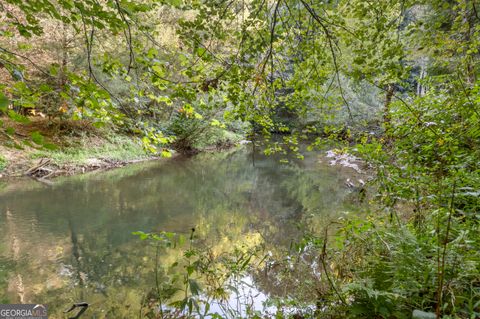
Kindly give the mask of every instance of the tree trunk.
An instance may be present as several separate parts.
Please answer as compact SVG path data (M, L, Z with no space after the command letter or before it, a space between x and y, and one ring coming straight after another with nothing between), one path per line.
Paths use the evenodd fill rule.
M391 122L390 107L395 90L395 88L394 84L388 84L385 89L386 93L383 116L383 124L385 129L386 135L390 135L389 134L391 127Z

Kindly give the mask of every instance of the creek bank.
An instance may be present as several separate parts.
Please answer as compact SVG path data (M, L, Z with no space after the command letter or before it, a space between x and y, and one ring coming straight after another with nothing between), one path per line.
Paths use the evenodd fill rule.
M4 168L0 173L0 178L11 178L27 176L37 179L45 180L61 176L81 174L94 171L106 170L125 166L126 165L151 160L158 160L162 157L145 154L138 154L132 153L124 158L120 157L112 150L111 156L107 153L100 156L91 156L83 158L75 156L69 152L75 150L70 147L66 153L59 151L50 153L50 152L33 153L29 150L5 150L5 147L0 146L0 152L5 160L6 164ZM92 150L82 148L77 151L87 154ZM127 151L121 150L125 153Z
M35 163L32 167L20 174L10 175L10 177L15 177L26 176L31 177L39 181L48 183L47 180L61 176L68 176L86 173L96 171L103 171L123 167L130 164L153 160L159 160L164 158L157 156L149 156L149 157L134 159L124 160L109 158L89 158L83 162L71 162L60 165L53 162L48 158L42 158Z
M84 158L68 158L68 153L41 153L43 157L33 156L18 151L12 153L6 158L7 164L3 171L0 171L0 179L23 177L31 177L38 181L47 183L50 179L61 176L71 176L96 171L103 171L123 167L131 164L149 161L168 160L182 155L189 156L189 154L183 154L170 149L170 157L165 157L158 155L149 155L143 149L141 154L136 153L126 154L129 156L121 157L116 156L115 151L111 154L105 154ZM233 144L220 147L216 146L207 147L195 153L204 152L214 152L223 151L237 146ZM3 147L0 145L0 154L5 154ZM66 156L66 159L58 160L58 157ZM88 149L81 149L87 152L93 151Z
M121 167L131 164L145 161L162 160L169 158L147 152L138 136L117 132L107 128L97 128L85 121L66 121L52 122L45 119L31 118L29 123L16 123L8 119L2 118L3 125L9 128L10 134L0 135L0 179L13 178L27 176L46 183L52 178L80 174L95 171L102 171ZM213 145L203 145L197 152L213 152L234 147L240 143L223 138L218 140L212 139ZM182 153L170 150L168 155L173 158Z

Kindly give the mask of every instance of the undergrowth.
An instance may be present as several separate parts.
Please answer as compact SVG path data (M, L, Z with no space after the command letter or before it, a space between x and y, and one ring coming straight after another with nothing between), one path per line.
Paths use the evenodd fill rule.
M41 158L50 158L55 164L60 165L71 163L84 164L93 159L105 159L117 161L125 161L146 158L150 155L146 153L141 143L137 138L129 136L111 134L105 137L94 137L83 134L75 143L58 150L50 151L37 151L30 156L34 159Z

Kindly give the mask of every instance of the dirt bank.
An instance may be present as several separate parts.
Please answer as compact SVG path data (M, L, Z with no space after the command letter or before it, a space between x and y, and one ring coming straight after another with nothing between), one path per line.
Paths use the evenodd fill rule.
M128 164L142 161L160 159L160 157L146 153L138 137L118 133L106 128L96 128L87 122L79 121L50 121L40 118L32 118L29 123L16 123L8 119L2 118L0 120L5 130L0 130L0 178L28 176L38 179L46 180L57 176L78 174L98 170L104 170L124 166Z

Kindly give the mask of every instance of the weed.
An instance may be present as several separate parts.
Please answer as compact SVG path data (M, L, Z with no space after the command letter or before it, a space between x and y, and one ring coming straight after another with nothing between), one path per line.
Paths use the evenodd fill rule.
M0 156L0 172L4 170L5 170L6 167L8 163L6 159L1 155Z

